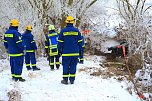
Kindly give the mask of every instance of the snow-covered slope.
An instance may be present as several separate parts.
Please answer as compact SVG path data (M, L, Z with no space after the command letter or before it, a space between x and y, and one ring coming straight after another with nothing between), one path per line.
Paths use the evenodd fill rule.
M135 94L131 95L126 90L127 86L124 81L120 82L119 82L114 79L102 79L98 77L91 76L84 72L81 72L77 71L77 75L76 77L75 84L71 85L72 84L64 85L59 82L62 80L62 67L58 70L50 71L50 69L48 63L45 58L39 58L37 63L39 68L42 70L38 71L27 71L24 64L23 74L22 75L26 80L26 82L15 82L11 80L10 69L8 68L1 72L0 73L0 101L8 101L7 92L8 92L13 89L18 90L21 94L22 101L64 101L62 100L69 101L140 101ZM78 69L86 67L99 67L99 61L103 60L103 58L93 57L92 56L92 60L85 60L84 64L80 64L78 65ZM9 66L9 64L3 61L2 63L1 61L2 66ZM96 60L92 61L96 58L98 61Z

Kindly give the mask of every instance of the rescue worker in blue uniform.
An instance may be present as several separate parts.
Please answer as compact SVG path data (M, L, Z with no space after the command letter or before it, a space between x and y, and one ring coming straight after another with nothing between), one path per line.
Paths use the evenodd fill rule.
M28 25L26 28L26 31L23 33L22 38L24 46L25 51L24 49L25 53L25 61L27 70L29 70L33 69L33 71L37 70L41 70L40 69L36 67L36 63L35 50L37 50L36 41L35 43L34 37L31 33L32 29L32 26ZM32 69L31 67L32 65Z
M12 20L11 20L9 29L5 32L4 37L4 45L5 47L8 51L10 58L10 64L11 68L12 80L24 82L26 80L21 77L23 65L23 53L24 47L22 43L21 36L22 35L18 32L18 28L19 24L18 20L14 19Z
M58 42L57 43L58 38L58 34L59 33L55 32L55 28L54 25L51 25L48 27L49 33L50 34L46 35L46 39L45 46L46 52L48 55L49 63L51 70L54 70L55 65L54 67L55 64L57 69L59 69L60 66L59 57L57 46ZM54 61L55 59L55 63L54 65Z
M58 49L60 54L62 54L62 58L63 72L63 80L61 80L61 83L64 84L68 84L68 79L72 85L73 84L74 84L76 73L76 68L78 61L79 54L82 50L82 46L83 38L79 30L73 26L73 25L75 21L75 20L72 16L68 16L65 21L67 25L66 26L66 27L62 29L59 35L58 42Z

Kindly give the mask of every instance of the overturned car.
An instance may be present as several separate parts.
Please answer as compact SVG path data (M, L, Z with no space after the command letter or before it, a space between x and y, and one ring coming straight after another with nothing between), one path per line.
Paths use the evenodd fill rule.
M108 51L111 51L111 54L115 55L116 57L120 57L118 56L124 57L124 55L129 55L128 54L128 48L129 44L125 41L123 41L119 43L121 44L119 45L113 46L108 48ZM124 54L124 53L125 53L126 54Z

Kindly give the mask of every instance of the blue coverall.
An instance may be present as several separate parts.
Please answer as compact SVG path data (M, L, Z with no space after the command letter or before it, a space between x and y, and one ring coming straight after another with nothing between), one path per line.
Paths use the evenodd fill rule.
M79 54L82 50L82 47L83 43L82 45L83 38L81 34L78 29L73 26L73 24L67 24L67 26L61 30L60 35L59 33L58 43L58 47L59 53L63 54L62 55L62 59L63 71L63 80L68 81L68 78L72 84L73 83L75 79L76 73L76 68L78 61Z
M36 63L35 50L37 50L37 48L33 35L32 36L31 31L27 30L23 33L22 38L23 42L26 53L25 56L25 61L27 70L30 70L31 69L30 65L31 65L33 70L34 70L38 67L36 67Z
M8 30L6 31L4 35L4 39L3 42L4 40L4 45L5 47L8 51L10 58L10 62L11 70L12 78L15 78L17 81L19 78L23 78L21 77L23 65L23 53L24 47L22 43L21 36L21 35L18 31L18 27L16 27L10 26Z

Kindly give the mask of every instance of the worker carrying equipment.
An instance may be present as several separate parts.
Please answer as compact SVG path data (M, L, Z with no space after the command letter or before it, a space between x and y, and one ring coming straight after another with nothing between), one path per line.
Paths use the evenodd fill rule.
M59 58L60 56L59 55L57 46L58 42L57 43L58 38L58 34L59 33L55 32L55 28L54 25L49 25L48 30L49 30L49 34L47 36L46 34L45 48L47 55L48 55L49 63L51 70L55 70L54 69L55 66L53 65L56 65L56 68L59 69L60 65ZM54 62L55 59L55 63Z
M26 54L25 52L25 61L27 70L29 70L33 69L33 71L37 70L41 70L38 68L37 69L36 63L35 50L37 50L36 41L35 43L34 37L31 33L32 29L32 26L28 25L26 28L26 31L23 33L22 38L25 50ZM31 67L32 65L32 69Z

